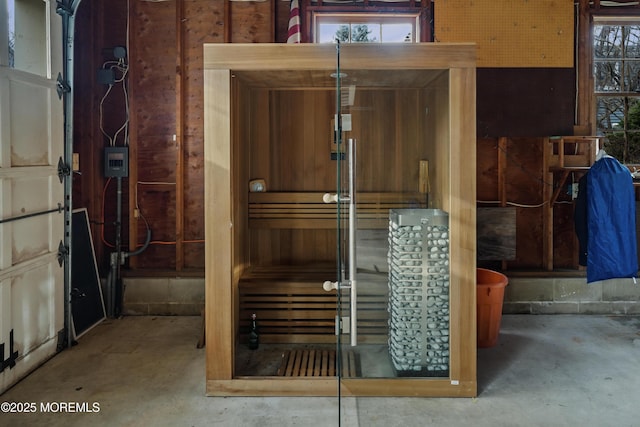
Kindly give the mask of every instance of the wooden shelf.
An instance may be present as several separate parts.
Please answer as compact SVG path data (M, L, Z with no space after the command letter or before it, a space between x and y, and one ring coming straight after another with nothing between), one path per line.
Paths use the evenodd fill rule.
M545 256L544 262L546 270L550 271L554 269L553 253L554 249L553 237L554 231L553 215L554 205L557 201L563 189L570 174L584 175L595 161L596 154L600 147L601 137L593 136L561 136L548 138L544 153L543 166L547 176L546 182L550 184L546 186L544 199L549 201L545 211L544 224L545 242L544 246ZM557 182L554 188L550 186Z

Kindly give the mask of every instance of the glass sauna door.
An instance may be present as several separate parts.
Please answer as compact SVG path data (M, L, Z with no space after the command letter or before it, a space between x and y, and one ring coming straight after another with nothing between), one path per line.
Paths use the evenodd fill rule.
M449 377L449 234L448 213L441 209L443 195L431 190L432 183L448 173L448 151L436 142L448 138L448 102L442 94L448 91L448 73L442 70L402 71L361 70L339 66L349 61L339 47L336 71L336 140L338 236L337 275L339 332L337 342L340 367L338 373L343 395L350 387L347 379L416 377L441 379ZM377 394L384 395L386 390L380 389Z

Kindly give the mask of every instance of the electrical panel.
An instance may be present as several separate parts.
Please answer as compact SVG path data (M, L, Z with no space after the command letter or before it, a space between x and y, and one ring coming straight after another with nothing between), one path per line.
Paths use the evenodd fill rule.
M104 171L105 177L128 177L128 147L118 146L105 147L104 156Z

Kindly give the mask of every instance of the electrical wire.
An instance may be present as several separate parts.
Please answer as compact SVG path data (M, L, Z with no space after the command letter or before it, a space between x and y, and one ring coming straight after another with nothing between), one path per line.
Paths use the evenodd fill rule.
M127 11L126 34L126 38L125 42L126 48L125 56L127 59L127 63L129 63L128 58L129 60L130 44L130 18L131 14L130 5L130 0L127 0ZM125 133L125 145L128 146L129 144L129 134L128 130L129 116L129 107L128 96L126 96L127 101L125 105L125 108L127 120L127 127ZM126 95L126 80L123 84L123 89ZM128 66L127 71L128 73Z
M134 198L135 202L135 208L139 216L144 220L148 228L148 223L141 210L138 199L138 185L176 185L176 182L149 181L138 181L136 182ZM157 240L149 242L150 244L159 245L176 245L178 241L168 241ZM203 239L195 239L191 240L183 240L182 243L203 243L206 241Z
M524 204L513 202L506 201L506 205L524 208L538 208L548 204L549 202L550 201L545 201L541 203L537 204ZM499 204L502 202L500 201L487 201L477 200L476 202L480 204Z
M120 59L118 68L122 73L122 77L118 80L116 80L116 83L122 83L123 94L125 101L125 120L121 127L115 132L113 139L113 144L115 145L117 141L118 136L124 129L124 138L123 145L128 145L128 137L129 115L129 106L127 88L126 81L125 79L129 69L127 66L120 68L121 67L120 63L124 65L124 59Z
M103 105L106 98L107 98L113 87L113 86L111 83L103 96L99 104L99 127L103 135L107 137L109 141L109 145L112 146L112 139L110 135L106 133L104 129L103 122Z
M110 243L106 241L104 234L105 214L105 207L106 191L111 180L110 176L105 183L102 194L101 213L101 237L102 243L106 246L110 248L115 248L115 245Z
M135 188L135 207L137 214L144 222L147 230L151 230L150 224L143 214L138 201L138 185L176 185L176 182L163 182L137 181ZM101 215L101 220L100 224L101 230L100 235L102 243L109 248L115 248L115 245L107 241L104 234L105 214L105 207L106 193L109 185L112 179L110 176L106 181L102 192ZM156 240L149 243L155 245L176 245L178 241L166 241ZM183 240L182 243L204 243L205 239L191 239L189 240ZM144 246L142 243L137 243L136 248Z
M99 105L99 125L101 132L108 140L109 147L117 145L117 139L121 132L124 132L124 138L123 145L128 145L128 130L130 113L126 79L129 69L127 62L124 58L119 58L118 61L107 61L102 64L102 69L109 69L121 73L120 77L114 79L114 83L110 84L109 85L107 90L101 99ZM103 117L104 119L104 103L111 93L116 84L121 84L124 96L125 112L125 119L123 123L113 136L109 135L104 128Z

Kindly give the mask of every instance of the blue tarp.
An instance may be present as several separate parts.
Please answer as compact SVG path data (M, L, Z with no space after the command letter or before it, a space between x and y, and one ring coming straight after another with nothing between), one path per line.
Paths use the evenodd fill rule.
M587 226L588 230L587 263L587 283L614 278L628 278L635 277L638 271L637 249L635 219L635 194L632 177L628 169L622 165L614 157L606 156L594 163L587 175Z

